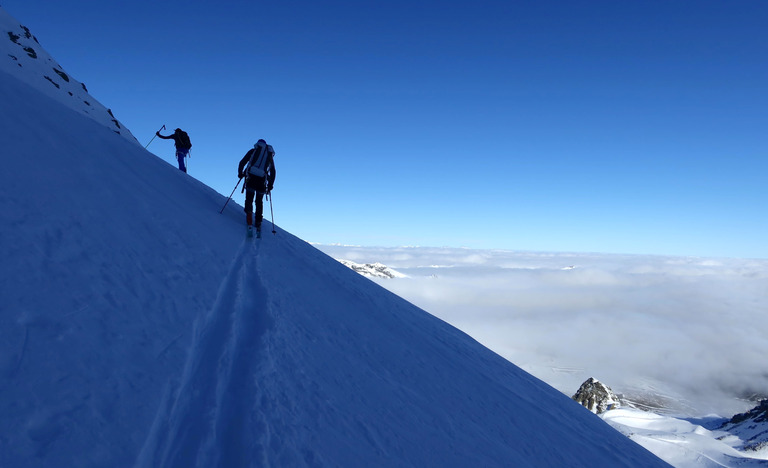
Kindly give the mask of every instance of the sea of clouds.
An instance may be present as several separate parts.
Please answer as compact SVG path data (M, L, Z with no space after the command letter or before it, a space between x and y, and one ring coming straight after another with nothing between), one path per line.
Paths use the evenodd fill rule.
M755 406L754 397L768 397L768 268L768 260L726 259L624 255L549 253L414 247L382 248L329 245L315 246L335 258L361 263L380 262L408 276L401 279L374 279L378 284L460 329L499 354L569 396L590 376L602 381L617 392L638 403L664 406L669 413L691 416L716 415L729 416Z

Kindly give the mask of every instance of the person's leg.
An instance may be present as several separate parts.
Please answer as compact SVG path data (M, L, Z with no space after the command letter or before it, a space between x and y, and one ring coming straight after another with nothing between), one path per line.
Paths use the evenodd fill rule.
M185 164L185 159L186 153L181 151L177 151L176 155L177 157L179 168L182 171L186 173L187 172Z
M255 224L256 228L260 230L263 217L263 201L264 193L257 193L255 201L256 201L256 209Z
M250 190L246 190L246 193L244 211L246 212L247 222L249 226L253 224L253 206L254 196L255 192Z

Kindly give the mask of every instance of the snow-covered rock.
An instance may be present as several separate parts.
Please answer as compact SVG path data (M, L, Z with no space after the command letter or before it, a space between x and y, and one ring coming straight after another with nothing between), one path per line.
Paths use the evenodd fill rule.
M115 132L138 144L131 132L116 119L112 112L90 95L85 85L77 80L62 67L42 46L32 32L0 7L0 71L5 72L54 99L100 123Z
M406 276L378 262L361 264L342 259L338 259L339 262L360 274L367 277L391 279L394 278L402 278Z
M759 405L747 412L735 415L727 422L723 425L720 429L738 437L740 441L740 448L743 450L763 453L768 456L768 399L761 401Z
M594 413L599 414L612 409L619 407L619 399L609 387L596 379L590 378L582 384L575 395L571 398Z

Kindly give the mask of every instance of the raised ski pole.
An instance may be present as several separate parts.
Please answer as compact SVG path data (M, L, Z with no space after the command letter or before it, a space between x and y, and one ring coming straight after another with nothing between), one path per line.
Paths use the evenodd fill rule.
M272 227L273 225L272 231L273 235L276 235L276 233L274 221L274 216L272 202L271 192L272 191L268 192L268 196L270 204L271 217L272 221Z
M145 147L145 149L147 149L149 145L155 139L157 135L155 134L149 142ZM164 124L159 131L158 129L158 133L160 130L164 130L166 128Z
M241 179L242 181L242 176L241 178L239 178L237 183L229 197L222 208L220 212L220 214L223 213L224 209L228 203L231 199L236 189L240 183Z

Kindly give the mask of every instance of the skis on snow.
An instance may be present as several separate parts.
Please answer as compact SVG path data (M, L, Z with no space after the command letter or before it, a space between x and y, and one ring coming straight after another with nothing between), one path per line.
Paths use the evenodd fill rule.
M254 231L256 235L257 240L261 238L261 230L259 229L254 229L253 226L248 225L247 228L247 237L250 238L254 237Z

